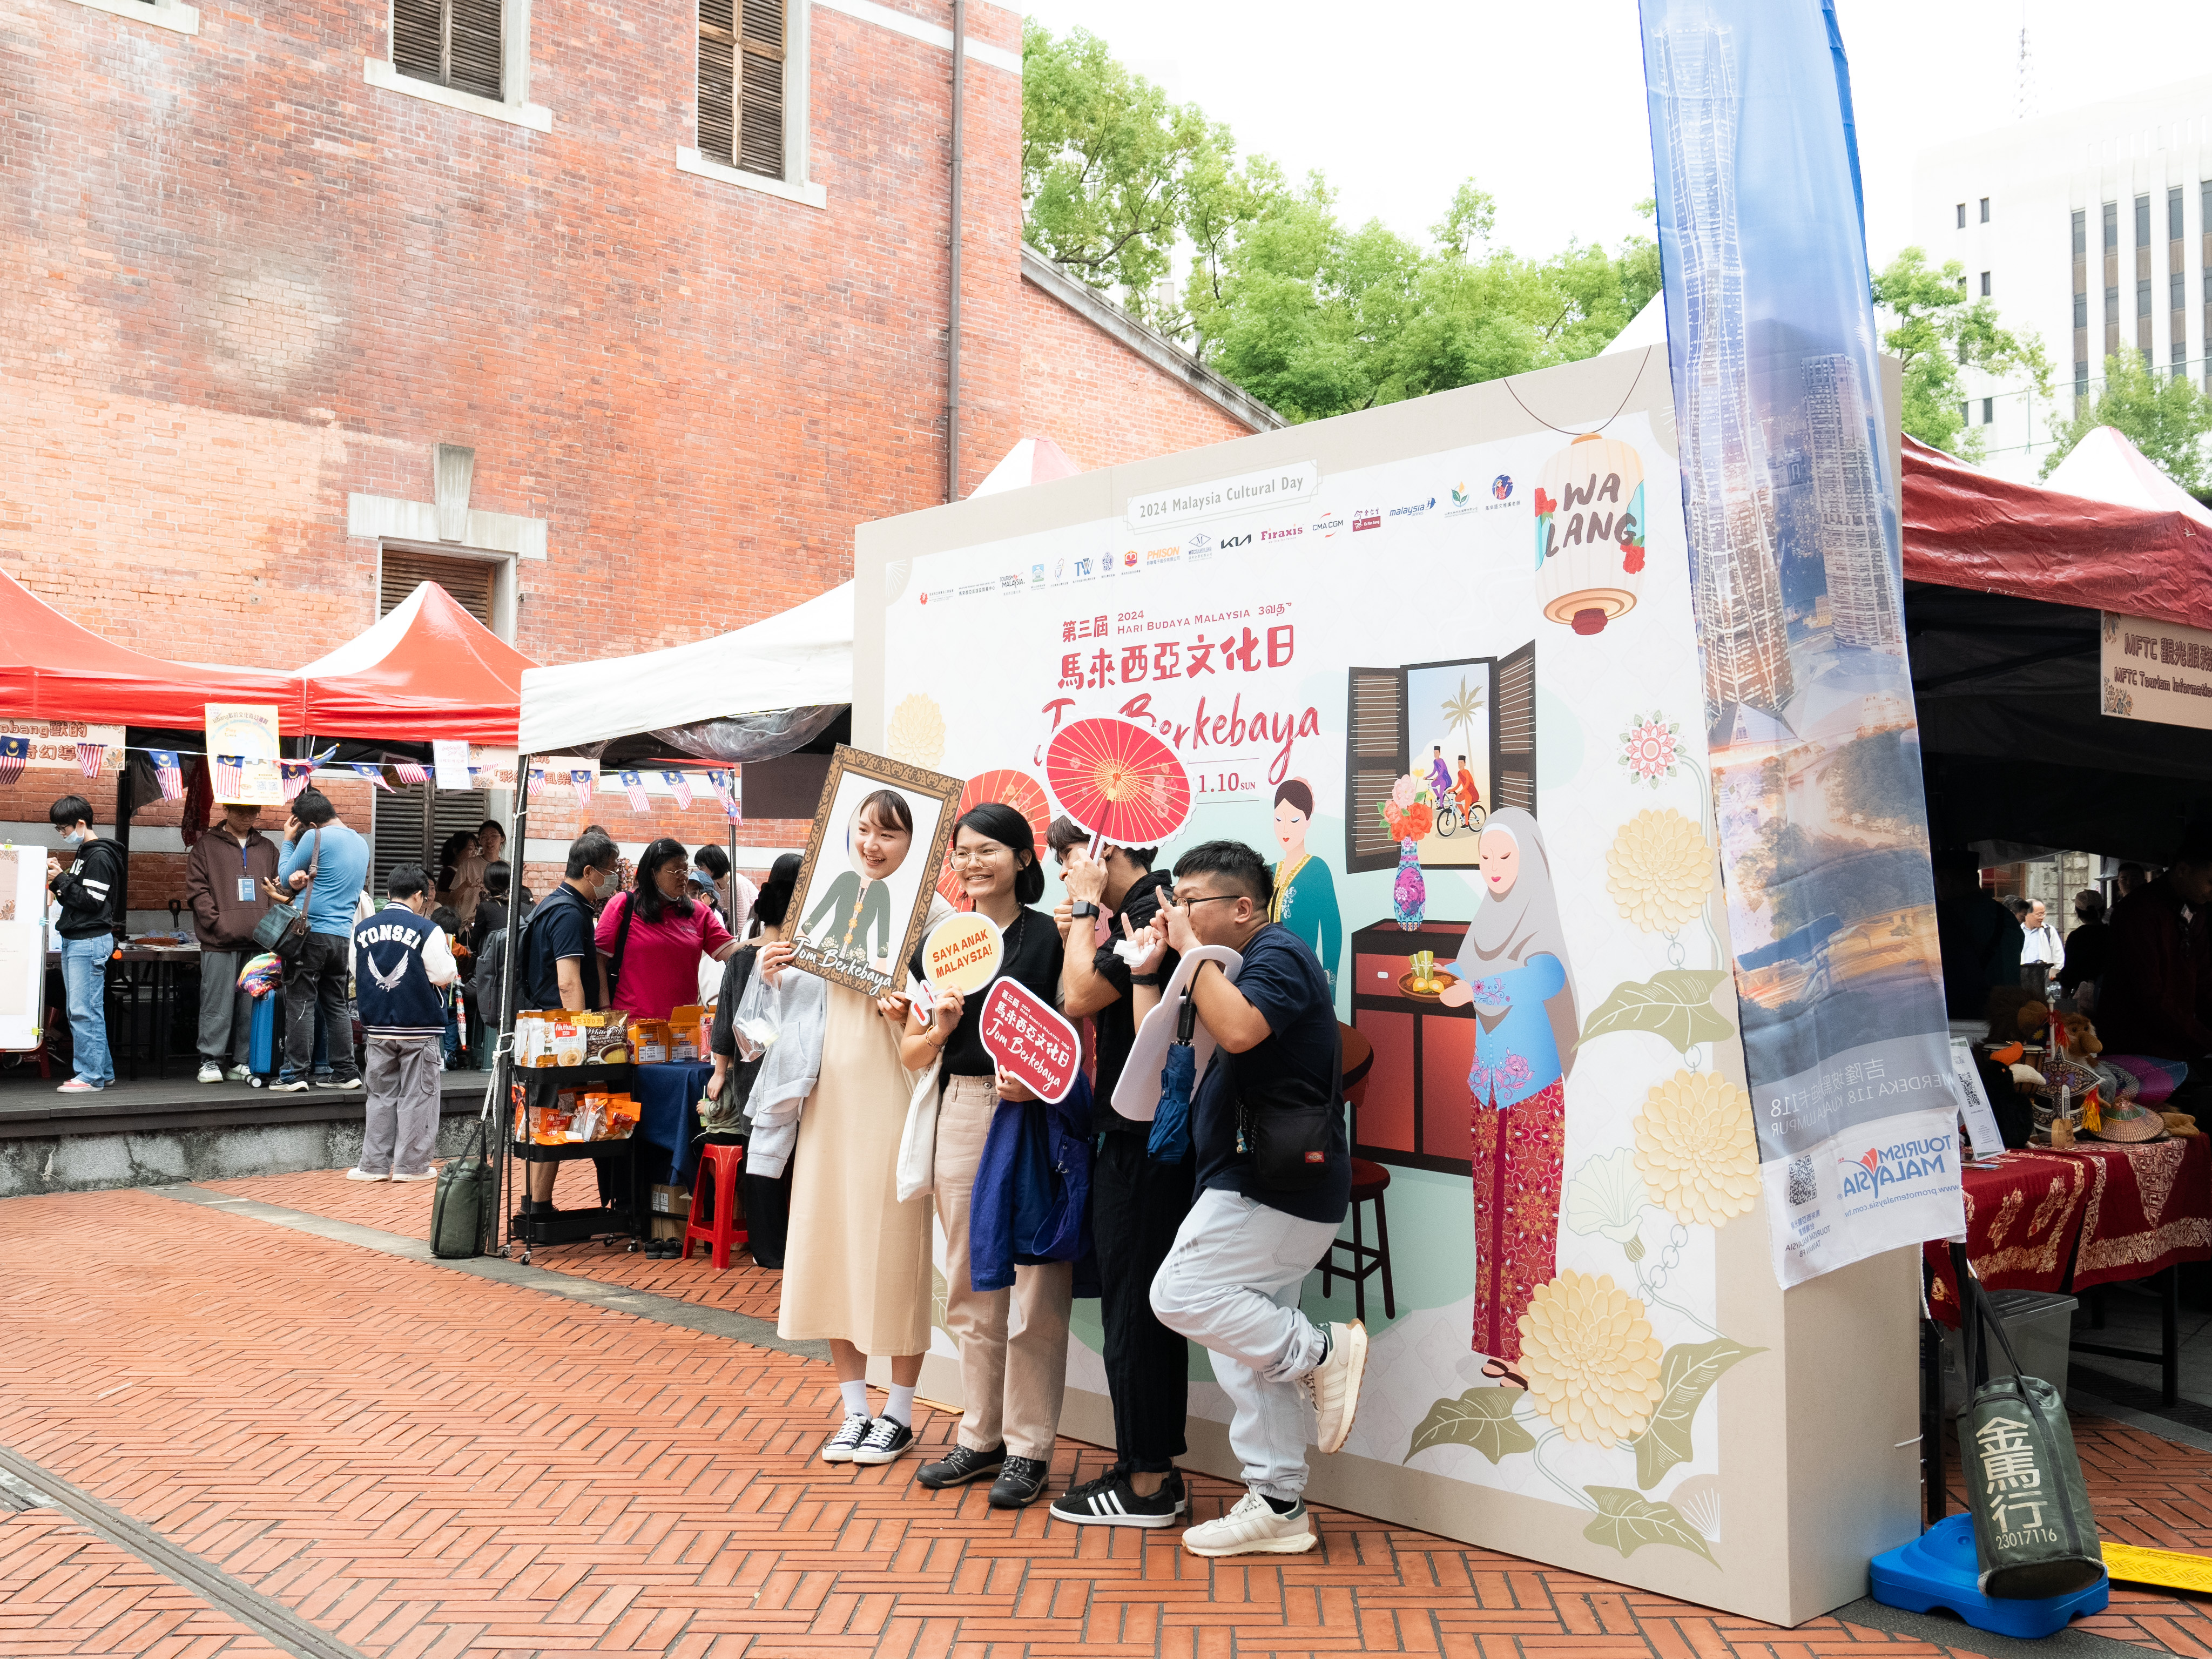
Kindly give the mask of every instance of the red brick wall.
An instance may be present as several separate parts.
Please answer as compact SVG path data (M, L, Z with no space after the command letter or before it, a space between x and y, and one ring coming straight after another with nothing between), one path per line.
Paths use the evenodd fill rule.
M826 211L677 172L675 150L692 144L694 9L684 0L536 0L530 97L554 114L546 135L367 85L362 63L388 52L380 0L307 0L282 7L202 6L200 34L183 36L58 0L0 0L0 81L11 113L0 157L0 562L88 626L165 655L288 665L317 655L373 621L375 543L345 536L348 492L429 501L437 441L476 448L473 507L548 520L550 560L520 564L520 647L550 664L688 641L787 608L848 576L854 524L943 500L950 52L825 7L811 12L811 174L828 191ZM1018 78L971 59L966 112L963 475L976 481L1019 435ZM1018 52L1018 13L982 3L968 10L975 39ZM944 0L903 0L901 10L949 27Z
M1212 402L1161 372L1039 288L1022 283L1022 435L1051 438L1083 471L1093 470L1246 436L1252 429Z

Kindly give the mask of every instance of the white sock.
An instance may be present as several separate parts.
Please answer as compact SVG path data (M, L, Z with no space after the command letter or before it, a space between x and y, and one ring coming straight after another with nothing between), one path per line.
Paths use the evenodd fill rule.
M840 1387L842 1398L843 1411L846 1415L870 1416L867 1383L864 1379L841 1382Z
M915 1386L903 1387L894 1384L888 1389L888 1398L884 1415L906 1426L911 1427L916 1389Z

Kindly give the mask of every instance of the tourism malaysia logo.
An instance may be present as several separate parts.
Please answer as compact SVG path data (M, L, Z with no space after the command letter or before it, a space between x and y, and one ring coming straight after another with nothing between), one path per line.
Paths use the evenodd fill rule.
M1885 1188L1899 1185L1923 1185L1937 1181L1956 1182L1951 1171L1956 1142L1948 1138L1927 1138L1897 1143L1886 1147L1869 1147L1855 1159L1838 1158L1842 1166L1841 1196L1846 1200L1868 1200L1881 1196Z

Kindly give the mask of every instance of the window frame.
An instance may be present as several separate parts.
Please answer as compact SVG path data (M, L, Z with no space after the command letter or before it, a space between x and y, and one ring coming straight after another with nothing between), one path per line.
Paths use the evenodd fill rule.
M541 132L550 132L553 115L550 108L529 101L531 21L532 0L501 0L501 97L496 100L404 75L393 62L393 11L392 0L384 0L381 55L364 58L364 81L374 88Z
M196 36L199 32L199 13L197 7L177 0L74 0L76 3L94 10L179 33Z
M696 0L685 9L691 53L688 124L691 143L676 149L678 171L819 210L827 208L826 187L811 179L808 89L811 78L810 0L785 0L783 131L784 179L771 179L705 155L699 147L699 38ZM742 85L732 86L732 99L742 100ZM732 15L741 16L743 0L737 0Z

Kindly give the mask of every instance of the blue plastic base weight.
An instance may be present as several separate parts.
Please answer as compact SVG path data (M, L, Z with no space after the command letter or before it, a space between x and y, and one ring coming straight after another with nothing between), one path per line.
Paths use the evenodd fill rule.
M1952 1515L1912 1541L1875 1558L1871 1565L1872 1597L1885 1605L1918 1613L1947 1608L1973 1627L2018 1638L2031 1639L2049 1636L2063 1628L2074 1615L2104 1610L2109 1601L2108 1579L2068 1595L2033 1601L1993 1599L1978 1590L1978 1567L1971 1514Z

